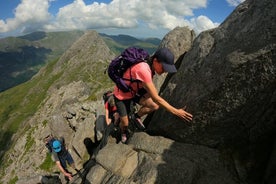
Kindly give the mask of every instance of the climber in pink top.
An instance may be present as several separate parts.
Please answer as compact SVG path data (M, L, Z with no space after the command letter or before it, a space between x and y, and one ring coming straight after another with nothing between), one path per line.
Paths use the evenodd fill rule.
M174 57L170 50L166 48L161 48L154 53L150 58L148 62L141 62L133 66L127 70L124 74L123 78L129 79L131 74L131 79L138 79L140 82L134 82L126 81L132 87L132 91L126 93L118 89L116 85L113 91L114 95L116 104L121 120L120 126L122 134L121 141L122 143L126 143L127 139L127 128L129 123L128 114L130 111L130 107L131 101L138 103L141 107L135 115L137 123L139 121L140 126L144 128L144 126L140 118L145 115L150 113L156 110L160 107L165 108L169 112L173 114L186 121L191 121L193 116L182 108L178 109L172 106L165 100L159 96L156 88L152 80L154 73L156 73L159 75L165 72L171 73L175 73L177 71L174 65Z
M119 90L117 86L115 86L114 90L114 94L118 100L126 100L134 98L135 96L138 92L138 90L143 88L143 84L141 83L150 83L152 82L152 78L154 73L151 70L148 63L144 62L142 62L140 63L135 65L128 69L127 70L124 74L123 78L127 78L128 79L132 78L141 81L140 83L127 81L126 82L127 85L131 86L132 90L133 91L125 93L120 90Z

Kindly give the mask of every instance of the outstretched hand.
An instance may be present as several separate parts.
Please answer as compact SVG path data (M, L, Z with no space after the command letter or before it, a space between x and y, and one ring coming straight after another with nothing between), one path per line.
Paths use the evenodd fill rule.
M71 181L73 178L71 174L72 173L67 173L63 174L67 177L69 177L67 178Z
M187 121L188 122L192 121L193 115L189 113L186 111L184 110L186 110L186 106L184 107L176 110L178 111L176 115L183 120Z

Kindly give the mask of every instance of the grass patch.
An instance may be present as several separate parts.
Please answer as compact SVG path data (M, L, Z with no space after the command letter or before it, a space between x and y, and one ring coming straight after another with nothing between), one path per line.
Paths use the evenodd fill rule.
M15 177L11 179L8 183L9 184L16 184L17 180L18 182L18 177L16 175Z
M32 135L34 131L34 129L31 129L28 134L27 137L26 143L25 146L25 153L27 153L34 144L35 142L34 137L33 139Z
M45 119L42 123L43 127L47 127L46 126L48 123L47 119L46 121Z
M39 167L40 169L45 171L50 172L51 170L55 165L56 164L52 161L51 156L51 154L49 153L48 152L44 161Z

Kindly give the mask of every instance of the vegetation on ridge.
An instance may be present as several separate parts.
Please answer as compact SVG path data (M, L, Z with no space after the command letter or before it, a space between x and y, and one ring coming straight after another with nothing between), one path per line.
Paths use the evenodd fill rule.
M104 89L112 87L113 83L104 72L111 57L98 61L97 56L91 55L98 51L97 50L92 43L86 51L75 49L80 47L75 46L74 51L63 58L63 60L57 59L50 62L43 68L40 71L39 75L34 76L31 80L4 91L0 93L0 143L0 154L1 174L6 167L14 161L9 157L10 152L8 150L14 146L14 141L23 134L27 133L27 142L23 151L25 155L35 143L28 125L25 122L34 115L38 110L40 106L47 97L47 92L50 87L54 85L57 88L70 83L73 81L82 81L89 85L90 89L90 97L86 100L95 100L99 99L99 96ZM104 40L114 53L118 54L125 48L132 45L123 45L105 37ZM26 35L25 37L17 38L27 42L41 40L45 33L41 32L32 37L31 35ZM52 166L47 157L43 164L38 168L48 171ZM137 45L144 44L139 47L145 47L149 49L155 50L157 45L142 42ZM53 71L57 69L62 64L58 74ZM71 54L74 54L73 60ZM40 123L45 124L45 121ZM86 65L88 61L90 63Z
M46 96L47 90L52 84L56 80L58 79L61 73L47 77L47 73L50 73L53 69L53 67L57 60L49 64L46 68L45 72L45 76L41 76L34 78L34 79L22 84L1 93L0 94L0 124L1 128L0 141L0 146L1 150L6 150L10 147L12 142L11 138L12 138L13 134L17 132L19 127L22 126L22 123L36 112L39 106ZM0 155L0 162L2 166L4 155L3 151Z
M34 75L47 63L56 59L60 57L64 51L70 47L80 36L85 33L82 31L70 31L68 32L54 32L50 33L40 32L35 32L24 36L16 37L9 37L0 39L0 62L2 66L0 70L0 78L2 79L0 82L0 91L3 91L12 87L20 84L29 80Z
M0 39L0 62L2 66L0 69L0 78L2 79L0 82L0 92L27 81L34 75L47 63L56 59L62 55L66 49L68 49L72 44L74 42L84 34L84 31L70 31L66 32L36 32L26 35L18 37L9 37ZM144 47L149 53L153 53L161 41L160 39L154 38L143 39L139 39L126 35L120 35L116 36L112 35L100 34L100 35L109 47L115 54L119 54L124 48L131 46Z

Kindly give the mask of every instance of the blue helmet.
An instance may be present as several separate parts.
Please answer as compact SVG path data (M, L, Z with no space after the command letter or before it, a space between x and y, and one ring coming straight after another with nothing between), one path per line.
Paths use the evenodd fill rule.
M52 145L54 151L56 152L60 152L61 150L61 142L57 140L56 139L53 143L53 147Z

